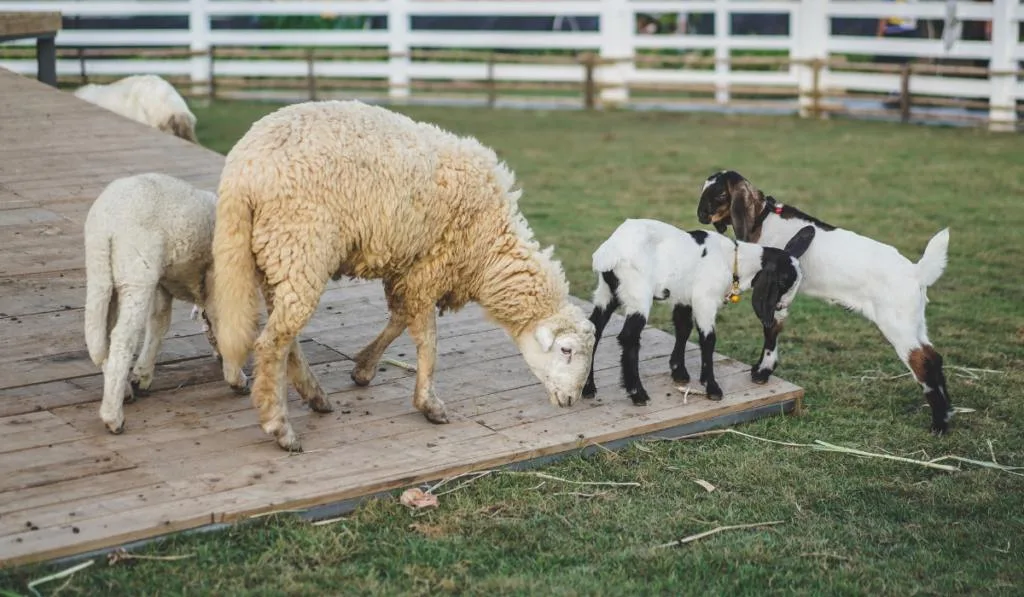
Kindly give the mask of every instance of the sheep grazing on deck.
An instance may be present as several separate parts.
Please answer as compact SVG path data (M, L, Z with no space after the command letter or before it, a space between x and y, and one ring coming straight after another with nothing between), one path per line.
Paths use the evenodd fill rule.
M199 143L195 133L196 118L184 100L170 83L155 75L137 75L127 77L106 85L94 84L87 84L75 90L74 96L128 118L194 143Z
M177 178L157 173L147 173L118 179L108 184L89 209L84 227L87 292L84 318L85 338L91 360L103 370L104 388L100 416L110 432L120 434L124 427L123 403L127 391L133 397L146 392L152 383L156 357L170 324L172 299L187 301L201 307L205 306L217 199L212 192L201 190ZM144 331L142 348L129 376L130 361ZM240 393L247 392L244 375L234 389ZM217 355L217 343L208 328L207 337Z
M706 178L697 210L700 223L713 223L720 232L732 224L737 239L777 248L799 228L812 224L818 231L814 244L801 259L804 275L801 292L859 313L875 324L922 387L932 414L931 431L937 434L945 433L954 411L947 391L942 358L934 349L928 337L925 316L927 289L939 279L946 267L949 238L948 228L942 229L930 239L920 260L913 264L891 246L853 232L824 223L763 193L736 171L721 171Z
M252 349L256 355L252 396L263 429L286 450L302 450L287 416L284 375L316 412L330 411L329 403L309 400L311 388L318 387L296 339L315 311L328 278L343 276L382 280L391 316L388 325L357 356L352 378L360 386L370 383L385 349L408 327L418 351L413 405L432 423L448 423L445 405L434 393L432 383L436 354L436 310L456 310L474 300L514 339L532 372L543 382L552 403L565 407L579 399L593 348L594 331L584 312L568 300L568 285L560 264L552 258L552 247L542 251L517 205L520 194L511 171L483 144L382 108L355 101L313 101L286 106L258 120L228 153L221 178L214 240L213 323L228 380L237 374ZM259 288L269 311L266 325L256 338Z
M594 308L590 318L596 329L595 347L614 311L622 306L626 319L620 334L622 383L635 405L648 404L649 397L641 382L638 368L640 339L654 301L671 301L676 343L669 361L673 381L684 384L691 380L684 361L686 344L695 322L697 327L701 356L700 381L711 399L720 400L723 394L714 376L712 359L716 342L715 325L718 310L724 302L748 289L753 289L752 307L765 329L763 357L756 367L768 379L777 363L776 337L788 315L788 308L800 285L802 275L798 259L814 238L815 230L809 225L794 234L783 250L734 241L713 231L685 231L660 221L644 219L626 219L593 254L592 266L599 279L593 297ZM596 390L592 364L583 396L594 397Z

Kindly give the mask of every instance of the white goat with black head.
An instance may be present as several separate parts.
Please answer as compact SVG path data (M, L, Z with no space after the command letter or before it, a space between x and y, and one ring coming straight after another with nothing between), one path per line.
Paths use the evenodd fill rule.
M844 229L834 227L767 196L736 171L722 171L706 178L696 213L701 223L712 223L722 233L731 223L737 239L778 248L798 229L812 224L818 231L814 243L801 259L804 277L800 292L860 313L876 325L923 388L932 416L931 430L936 434L946 433L953 411L946 387L942 358L934 349L928 337L925 318L926 290L940 278L946 266L949 237L948 228L941 230L930 239L920 260L913 264L891 246Z
M592 265L598 279L593 298L594 308L590 317L596 328L595 348L613 312L622 306L626 319L620 334L622 383L635 405L645 405L650 399L641 382L638 369L640 339L654 301L672 301L675 344L670 359L670 369L674 382L685 383L691 379L684 363L686 344L695 322L701 351L700 381L710 399L720 400L723 394L714 376L712 360L716 341L715 324L718 310L723 303L747 289L753 289L752 307L766 330L764 354L775 354L775 336L768 331L779 329L800 284L802 276L798 259L814 238L815 228L808 226L794 234L784 250L735 241L713 231L685 231L660 221L645 219L626 219L593 254ZM596 393L592 357L589 377L583 391L583 397L593 397ZM762 358L766 379L775 365L774 356L770 361Z

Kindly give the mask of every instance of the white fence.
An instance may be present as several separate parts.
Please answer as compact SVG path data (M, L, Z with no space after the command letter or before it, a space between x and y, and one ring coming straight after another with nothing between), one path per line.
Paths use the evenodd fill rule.
M668 84L694 84L713 89L715 102L728 103L732 90L747 86L794 91L802 113L829 91L891 93L901 89L899 72L849 72L828 61L838 55L903 56L940 60L959 59L987 61L990 75L972 78L937 74L913 77L913 94L943 98L987 98L987 115L995 128L1012 128L1017 118L1016 99L1024 99L1024 86L1016 70L1024 57L1019 31L1024 12L1021 0L968 1L922 0L900 3L859 0L329 0L1 0L0 11L60 10L65 17L177 16L187 26L180 29L64 29L57 37L58 47L179 47L195 53L179 59L113 59L89 61L90 75L123 75L143 73L188 77L195 85L207 85L211 71L209 48L266 46L378 48L387 52L386 60L323 61L315 65L317 79L376 78L386 82L390 98L408 98L413 80L584 82L584 69L567 65L538 63L488 65L483 62L411 61L412 50L430 48L591 51L604 59L594 76L602 103L629 102L631 89ZM548 16L560 21L581 17L598 18L596 30L506 31L423 30L411 28L412 16ZM215 26L219 18L268 15L350 17L386 17L385 29L226 29ZM944 23L944 38L893 38L831 34L833 18L877 19L899 16ZM310 73L304 60L217 59L215 66L216 77L303 77ZM638 30L636 17L647 12L705 16L714 22L711 34L676 33L648 34ZM711 51L715 60L712 68L654 68L636 57L646 50ZM787 35L736 35L729 27L734 16L753 13L780 15L789 21ZM771 50L793 59L786 67L773 70L744 70L732 57L736 50ZM991 21L991 39L970 41L959 39L959 24L965 21ZM35 73L34 59L0 59L0 66L27 74ZM63 57L57 64L58 75L77 75L81 62ZM821 61L832 68L811 67L811 61Z

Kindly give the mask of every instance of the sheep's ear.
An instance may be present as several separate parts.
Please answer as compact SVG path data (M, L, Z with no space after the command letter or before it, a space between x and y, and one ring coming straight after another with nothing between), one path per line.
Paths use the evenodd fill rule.
M539 325L534 332L535 338L540 345L543 351L546 352L550 351L554 343L555 338L550 328L545 325Z
M758 191L745 179L741 180L730 185L729 192L731 199L731 210L730 215L736 239L745 242L756 242L757 238L750 238L760 204L763 200L763 195Z
M774 311L780 297L779 285L774 274L763 269L754 276L752 283L752 297L751 304L756 315L762 323L764 328L771 328L774 324Z
M792 256L796 258L801 257L808 248L815 236L816 230L814 226L808 225L797 232L788 242L785 247L785 251Z

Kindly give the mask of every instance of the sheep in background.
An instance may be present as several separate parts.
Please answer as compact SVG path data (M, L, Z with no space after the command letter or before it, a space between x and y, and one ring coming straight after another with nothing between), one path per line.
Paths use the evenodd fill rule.
M124 427L123 403L126 391L131 391L131 397L149 390L162 340L170 326L172 299L187 301L202 307L206 299L217 196L171 176L157 173L147 173L117 179L108 184L89 209L84 227L87 293L84 317L85 338L91 360L103 370L104 388L100 416L110 432L120 434ZM144 329L143 346L129 376L129 365ZM243 375L234 389L241 394L246 392L246 381ZM217 355L216 339L207 330L207 337Z
M719 307L732 296L753 288L752 307L766 331L762 361L755 366L767 379L775 368L777 353L775 342L801 281L801 269L798 260L815 237L815 229L808 225L793 235L783 250L732 240L713 231L685 231L663 222L646 219L626 219L594 253L591 262L599 280L593 296L594 308L590 318L596 329L595 348L613 312L622 306L626 319L620 334L622 383L635 405L644 405L650 401L638 371L640 339L654 301L672 301L676 339L669 363L674 382L684 384L691 380L684 361L687 340L696 322L701 354L700 383L705 384L708 398L719 401L724 394L714 378L713 357L716 342L715 323ZM592 363L583 396L593 397L596 392Z
M784 205L754 187L746 178L734 171L722 171L708 177L703 187L697 211L700 223L713 223L720 232L732 224L737 239L777 248L798 229L807 225L814 225L818 230L815 242L801 260L804 276L801 292L859 313L877 326L922 387L932 412L931 431L937 434L945 433L954 412L947 391L942 358L934 349L928 337L925 316L927 289L939 279L946 267L949 236L948 228L942 229L930 239L920 260L913 264L891 246L853 232L826 224L789 205Z
M328 278L343 276L383 280L391 317L387 326L358 354L352 377L358 384L369 384L384 350L408 327L418 351L413 405L432 423L448 423L444 403L434 394L432 381L436 355L436 310L456 310L474 300L513 338L533 373L542 381L553 404L569 406L579 398L591 358L594 331L584 312L568 300L568 285L559 262L552 259L552 248L541 250L517 204L522 190L514 189L514 176L492 151L471 137L462 137L385 109L354 101L312 101L285 106L257 121L228 154L221 178L213 250L212 320L228 380L237 376L251 349L256 353L252 397L263 429L286 450L302 449L287 417L284 374L306 398L302 383L314 380L296 338L316 309ZM258 287L262 290L269 315L257 339ZM314 411L329 410L329 404L312 404Z
M87 84L75 90L74 95L79 98L128 118L194 143L199 143L195 133L196 118L184 100L170 83L155 75L136 75L127 77L106 85L94 84Z

